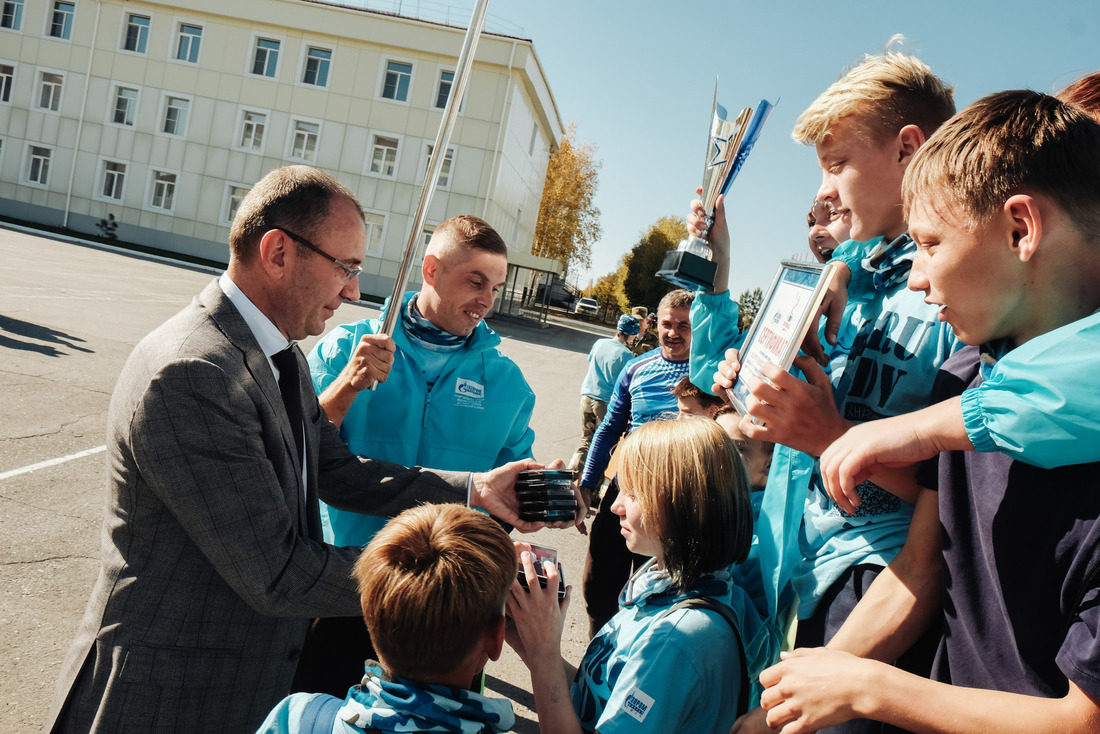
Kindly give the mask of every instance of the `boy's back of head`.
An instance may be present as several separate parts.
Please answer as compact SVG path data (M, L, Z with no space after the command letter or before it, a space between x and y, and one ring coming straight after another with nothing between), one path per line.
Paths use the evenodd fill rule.
M500 526L488 516L461 505L424 505L407 510L393 519L373 539L355 564L354 575L358 582L365 622L380 660L391 674L426 682L449 675L462 665L491 626L502 619L506 595L517 575L517 560L514 545Z
M1100 244L1100 126L1081 108L1029 89L995 93L973 103L944 125L917 153L903 180L903 200L906 217L915 199L975 229L1001 210L1013 194L1042 195L1048 197L1067 214L1082 238Z
M954 114L953 88L946 85L922 62L913 56L892 50L904 38L894 35L881 55L866 55L862 62L850 68L809 106L798 118L791 136L798 142L808 145L819 145L838 120L854 116L859 119L861 131L870 141L881 142L895 135L906 125L917 125L927 138L945 121Z

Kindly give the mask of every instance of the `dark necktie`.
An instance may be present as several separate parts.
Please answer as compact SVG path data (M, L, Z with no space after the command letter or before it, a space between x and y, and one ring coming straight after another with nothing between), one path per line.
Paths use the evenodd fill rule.
M279 386L281 395L292 430L300 465L304 464L303 445L303 418L298 364L295 347L292 345L273 355L272 360L279 371Z

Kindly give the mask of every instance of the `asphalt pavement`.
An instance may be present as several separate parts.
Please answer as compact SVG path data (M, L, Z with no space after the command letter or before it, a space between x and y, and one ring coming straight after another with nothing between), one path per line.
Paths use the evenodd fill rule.
M182 308L216 275L212 270L0 227L0 439L0 733L17 734L42 730L61 664L79 622L98 571L106 479L104 444L107 406L118 373L137 340ZM536 434L535 459L568 459L579 440L579 386L587 367L586 354L597 337L611 335L611 329L552 316L545 328L505 318L488 320L503 337L502 350L517 362L538 397L532 422ZM527 670L509 649L487 669L489 689L516 702L517 732L538 732ZM567 582L580 580L587 540L576 531L544 530L523 539L559 549ZM578 587L566 623L562 654L573 663L579 662L587 644L587 623ZM376 308L363 304L345 304L329 322L328 327L378 315Z

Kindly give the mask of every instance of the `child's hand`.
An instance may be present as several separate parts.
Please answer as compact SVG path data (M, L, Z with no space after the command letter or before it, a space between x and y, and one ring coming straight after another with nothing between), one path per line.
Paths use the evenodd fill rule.
M556 565L548 561L543 564L547 582L546 588L541 587L530 552L523 550L520 556L528 587L526 591L517 579L513 584L506 602L507 613L515 623L515 632L508 641L530 668L535 661L546 660L561 661L560 646L566 612L571 599L571 587L567 587L564 599L559 603L557 596L560 580Z
M856 487L881 469L907 466L936 455L939 451L938 447L925 441L915 429L917 422L913 419L914 413L874 421L854 426L829 446L820 456L820 470L827 493L845 513L854 514L860 503L860 497Z
M835 346L848 299L847 288L851 278L851 273L846 264L837 261L836 271L825 293L819 312L819 317L824 316L826 320L825 337L828 344ZM801 347L804 352L824 367L828 364L825 352L820 342L817 329L812 326L808 331Z
M713 377L712 393L721 398L729 405L730 401L726 391L731 388L736 381L740 370L739 349L728 349L725 355L725 360L719 363Z
M854 705L869 688L875 686L874 674L880 663L859 658L847 653L823 648L799 649L781 654L781 662L763 671L760 676L760 682L765 688L761 696L761 705L767 712L767 723L770 727L794 734L810 732L850 720L858 715Z

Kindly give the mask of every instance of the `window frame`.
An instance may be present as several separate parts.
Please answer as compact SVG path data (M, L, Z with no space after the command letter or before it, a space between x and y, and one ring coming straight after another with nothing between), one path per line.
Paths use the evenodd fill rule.
M335 47L320 43L303 42L296 77L296 85L311 89L332 89L332 78L336 55ZM305 78L310 58L309 54L311 50L327 51L330 55L327 61L328 66L324 85L306 81Z
M451 190L456 165L458 145L448 145L447 150L450 156L450 165L447 169L445 160L444 167L440 169L440 179L444 174L444 168L447 172L447 178L446 183L436 183L436 189L448 191ZM416 185L423 186L426 179L427 167L430 163L430 149L434 147L434 142L429 142L425 141L422 148L421 161L418 170Z
M45 25L43 35L44 37L60 41L71 42L75 23L75 19L77 4L76 0L54 0L48 7L45 16ZM67 35L54 35L52 32L54 25L54 16L59 12L57 8L59 4L72 5L72 11L69 15L67 30ZM65 31L65 24L62 24L63 34Z
M272 114L270 110L262 109L242 105L238 107L237 120L231 145L232 149L248 153L263 155L269 139ZM246 113L264 114L265 119L263 124L264 128L259 148L245 147L242 142L246 122L245 117Z
M194 108L194 96L171 91L162 91L158 109L157 126L154 132L158 135L178 139L186 139ZM174 98L185 100L188 104L182 132L169 132L165 130L169 105L169 100Z
M18 71L19 63L0 58L0 65L6 66L10 66L12 70L8 90L8 97L5 101L2 96L2 83L0 83L0 105L11 105L15 87L15 82Z
M375 100L398 105L411 106L416 80L417 63L414 59L397 56L387 55L382 57L382 62L379 68L379 74L376 86ZM388 64L392 62L410 65L411 69L409 77L407 98L403 100L383 96L386 84L386 78L388 74Z
M136 131L142 94L142 86L111 80L109 88L111 92L106 112L106 123L118 128ZM129 89L138 92L134 101L133 120L131 124L116 121L115 116L118 106L119 93L121 89Z
M14 20L12 26L6 26L0 25L0 31L15 33L23 33L24 12L26 8L26 0L3 0L0 4L0 18L2 18L3 11L9 3L17 8L17 11L13 13Z
M19 179L21 184L42 190L48 191L49 187L51 170L55 161L54 155L56 147L33 141L25 141L23 156L20 168ZM41 148L49 151L50 155L47 159L46 174L46 180L41 182L31 178L31 160L33 155L32 150L36 148Z
M133 167L131 162L117 159L106 156L98 156L97 161L97 173L91 198L95 200L112 204L124 204L126 195L127 186L133 174ZM122 174L122 182L120 194L118 198L109 197L102 193L107 176L106 163L118 164L125 166L125 170Z
M254 185L248 185L240 182L230 181L226 180L221 211L219 217L220 224L227 227L232 225L232 191L236 188L244 188L248 193Z
M368 143L363 168L363 175L386 180L396 180L399 172L402 156L402 151L405 146L404 135L385 131L371 129L368 133ZM387 175L381 172L374 172L370 169L373 162L375 141L378 137L390 138L398 141L393 165L394 170L392 175Z
M385 248L385 239L389 222L389 218L390 212L381 210L364 208L365 241L366 243L365 255L369 257L382 258ZM377 249L371 249L371 231L375 226L378 230L377 245ZM369 221L371 216L381 217L382 221L380 225Z
M321 137L323 129L323 120L319 119L296 115L291 115L289 119L288 130L286 138L286 145L284 153L284 158L291 161L308 163L315 166L320 152ZM300 157L293 154L297 132L296 124L300 122L317 126L316 139L313 158Z
M263 79L274 82L278 82L280 77L287 47L285 37L274 34L258 32L253 32L250 37L249 52L246 58L245 72L246 78ZM274 72L272 76L265 74L257 74L253 72L259 40L273 41L279 43Z
M148 57L148 47L151 36L152 24L152 15L146 15L141 13L128 11L123 14L123 20L120 31L120 37L118 47L119 52L125 54L144 57ZM129 37L130 20L135 17L144 18L148 23L145 27L145 42L143 50L130 49L126 48L126 43Z
M438 106L439 92L443 82L442 78L444 73L448 73L452 75L451 86L448 92L448 100L454 89L454 77L457 73L456 69L447 65L441 64L436 66L436 80L430 105L430 109L437 111L441 113L445 110L445 106ZM469 83L465 93L459 104L458 114L464 114L465 102L470 90Z
M174 215L178 201L182 177L179 171L172 169L150 166L148 170L147 187L143 202L143 208L147 211L167 215ZM172 192L171 199L172 205L170 209L157 206L153 203L156 191L157 173L172 175L175 179L172 184Z
M207 28L205 23L184 18L173 18L173 27L172 42L169 46L167 52L168 61L193 67L201 64L204 42ZM198 40L199 49L195 61L178 58L180 41L184 35L183 26L193 26L200 29Z
M64 105L67 73L62 70L43 67L35 67L35 83L32 89L31 106L31 111L36 111L47 114L60 115ZM42 107L38 103L41 99L41 94L44 83L43 74L53 74L61 77L60 91L58 93L58 105L56 110L46 107Z

